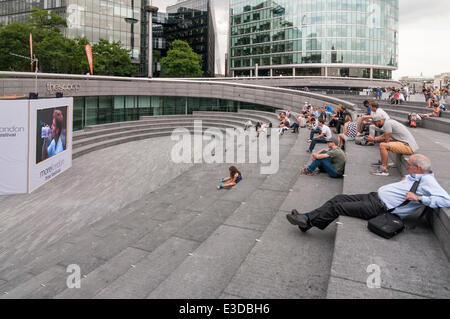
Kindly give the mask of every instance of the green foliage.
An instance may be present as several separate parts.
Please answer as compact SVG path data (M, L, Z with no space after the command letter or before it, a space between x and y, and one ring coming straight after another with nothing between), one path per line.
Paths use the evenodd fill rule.
M105 75L124 76L131 76L137 71L137 67L132 64L131 61L130 52L127 50L122 48L120 41L118 42L109 43L108 40L100 39L99 43L92 47L94 63L94 73Z
M172 48L168 51L167 56L161 59L161 63L163 70L161 77L201 77L203 72L201 67L202 61L202 56L194 52L187 42L179 40L172 41Z
M61 28L67 27L67 23L66 19L58 15L52 11L43 10L39 9L33 9L31 14L28 20L28 24L34 28L41 30L49 30L60 33Z
M34 10L26 23L14 23L4 26L0 26L0 70L8 71L29 72L31 69L29 60L11 55L13 53L28 57L30 56L29 33L33 33L33 48L34 54L39 60L39 71L46 73L84 74L90 71L85 51L85 45L90 43L87 38L68 39L62 35L61 29L67 26L66 20L53 12L49 13L45 10ZM94 75L132 76L137 71L137 67L133 65L128 50L121 48L120 42L109 43L105 40L100 40L100 42L92 47L94 62Z
M30 49L28 44L29 40L29 34L33 29L27 25L19 23L13 23L6 26L2 26L0 29L0 70L9 71L31 71L30 62L31 61L10 55L10 52L25 56L30 56Z

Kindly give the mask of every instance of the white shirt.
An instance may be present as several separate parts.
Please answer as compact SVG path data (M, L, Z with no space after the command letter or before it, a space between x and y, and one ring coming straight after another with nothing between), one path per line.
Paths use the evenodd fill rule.
M324 125L323 125L321 129L322 130L322 134L324 134L324 138L328 141L330 141L332 138L332 134L331 130L328 126Z

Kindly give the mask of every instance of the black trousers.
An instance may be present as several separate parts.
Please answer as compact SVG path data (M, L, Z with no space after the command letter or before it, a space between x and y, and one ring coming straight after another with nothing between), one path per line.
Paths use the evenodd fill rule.
M340 216L345 216L354 217L366 220L370 220L387 211L386 207L379 198L377 193L369 193L371 194L353 195L340 195L336 196L327 202L321 207L307 214L310 220L311 225L323 230L330 224Z
M341 127L346 123L342 120L338 120L336 123L336 129L338 133L339 135L341 131Z

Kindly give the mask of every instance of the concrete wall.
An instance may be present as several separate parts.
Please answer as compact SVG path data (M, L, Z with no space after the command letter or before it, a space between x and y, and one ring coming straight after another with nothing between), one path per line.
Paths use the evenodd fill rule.
M232 83L217 81L207 81L164 79L136 79L124 78L45 75L40 75L37 81L39 97L55 97L56 91L62 91L65 97L111 96L133 95L138 96L166 96L216 98L253 103L275 107L297 110L302 107L305 101L318 105L325 103L333 105L343 104L350 108L354 107L352 103L327 96L294 90L237 83ZM35 90L35 80L29 77L9 77L0 78L0 95L27 95Z

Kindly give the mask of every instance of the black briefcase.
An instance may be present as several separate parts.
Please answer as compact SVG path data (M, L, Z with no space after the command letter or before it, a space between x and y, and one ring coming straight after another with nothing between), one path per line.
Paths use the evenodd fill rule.
M388 212L383 214L382 214L375 218L371 219L368 223L368 229L372 232L386 239L390 239L400 233L405 229L405 225L399 216Z

